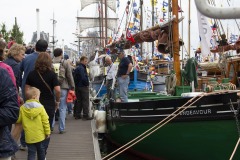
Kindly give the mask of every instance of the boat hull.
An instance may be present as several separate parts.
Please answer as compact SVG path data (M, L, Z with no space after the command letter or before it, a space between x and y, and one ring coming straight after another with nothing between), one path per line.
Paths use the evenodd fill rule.
M207 96L203 98L184 111L178 116L162 127L132 147L130 151L141 156L145 159L177 160L206 160L229 159L239 136L237 130L236 119L234 118L234 114L230 109L231 104L236 110L237 106L237 97L236 93L226 93ZM141 134L168 116L192 98L181 98L177 97L177 98L135 102L130 103L111 103L109 110L109 114L107 118L108 132L107 136L112 142L121 146L127 143ZM234 158L240 159L240 154L236 154Z
M220 121L214 121L192 122L176 122L170 123L155 132L151 135L140 142L131 148L133 153L145 159L174 160L222 160L229 159L232 153L234 147L238 139L238 135L235 120L222 120ZM127 143L154 125L151 123L124 123L118 122L113 124L113 126L109 127L111 130L108 135L112 142L118 145L123 145ZM237 153L234 159L240 159L240 155Z

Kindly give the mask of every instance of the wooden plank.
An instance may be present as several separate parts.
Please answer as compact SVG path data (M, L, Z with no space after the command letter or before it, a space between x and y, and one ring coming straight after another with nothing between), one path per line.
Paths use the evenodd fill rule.
M94 137L92 133L91 122L91 121L76 120L71 116L73 115L69 115L67 116L66 125L66 130L67 132L63 134L59 134L58 131L58 122L56 122L54 130L52 133L50 142L46 158L48 160L68 160L83 159L90 160L101 159L99 158L95 158L96 155L100 155L95 153L96 151L94 145L98 145L94 139L95 143L93 145L93 139ZM17 160L26 160L27 158L27 151L23 151L19 150L16 154L16 156Z

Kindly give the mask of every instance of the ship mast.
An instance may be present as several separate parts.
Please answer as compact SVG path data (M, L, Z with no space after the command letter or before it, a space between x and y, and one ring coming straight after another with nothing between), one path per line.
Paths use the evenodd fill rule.
M140 0L140 9L141 13L140 16L141 14L140 21L140 31L144 30L143 29L143 0ZM142 58L143 52L142 54L143 50L143 44L141 44L140 47L140 54Z
M178 0L172 0L172 14L176 16L175 20L173 22L173 56L174 62L173 64L174 70L176 74L177 80L177 84L175 85L179 86L181 84L181 80L180 63L179 46L179 35L178 18Z

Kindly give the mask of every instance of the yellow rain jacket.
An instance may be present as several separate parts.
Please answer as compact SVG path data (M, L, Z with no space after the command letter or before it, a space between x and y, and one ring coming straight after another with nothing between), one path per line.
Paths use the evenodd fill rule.
M19 117L17 121L17 123L22 123L24 131L25 131L25 137L26 143L30 144L40 142L44 140L46 135L50 135L50 127L48 119L49 118L45 110L45 109L39 101L32 99L31 100L27 100L20 108L20 112Z

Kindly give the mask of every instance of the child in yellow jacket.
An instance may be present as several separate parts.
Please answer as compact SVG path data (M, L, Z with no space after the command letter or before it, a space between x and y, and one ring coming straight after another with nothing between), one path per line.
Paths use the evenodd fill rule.
M28 160L35 160L35 156L37 152L37 159L40 160L44 160L46 155L45 154L44 140L50 137L50 127L48 119L49 118L43 106L39 101L40 94L40 90L34 87L30 87L27 91L26 89L26 94L25 96L27 101L20 107L20 112L19 117L17 121L17 123L22 123L23 128L25 132L25 139L27 144L28 150Z

